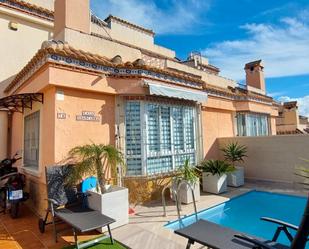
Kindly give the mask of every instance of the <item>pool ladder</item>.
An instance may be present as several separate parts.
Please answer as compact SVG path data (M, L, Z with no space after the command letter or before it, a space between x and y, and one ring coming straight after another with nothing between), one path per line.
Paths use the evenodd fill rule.
M163 214L164 217L167 217L166 208L165 191L170 187L170 188L172 192L175 197L176 206L177 210L178 218L179 222L181 222L181 215L180 211L182 210L181 207L181 201L179 197L178 199L180 189L182 185L186 185L189 186L190 190L191 190L194 208L194 212L196 220L197 222L198 220L197 209L196 204L194 190L191 184L190 185L187 181L183 181L178 185L177 190L176 192L176 190L168 185L164 187L161 194L162 196Z

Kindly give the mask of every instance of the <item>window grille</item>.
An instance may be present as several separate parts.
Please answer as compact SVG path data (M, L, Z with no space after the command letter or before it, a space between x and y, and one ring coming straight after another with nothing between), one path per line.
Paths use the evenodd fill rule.
M141 131L140 108L140 102L128 102L126 105L126 150L127 166L128 174L133 175L139 175L142 173L141 160Z
M185 160L189 158L192 165L196 164L196 114L196 110L194 106L184 106L150 102L144 101L126 101L126 149L127 171L128 175L154 174L172 171L183 165Z

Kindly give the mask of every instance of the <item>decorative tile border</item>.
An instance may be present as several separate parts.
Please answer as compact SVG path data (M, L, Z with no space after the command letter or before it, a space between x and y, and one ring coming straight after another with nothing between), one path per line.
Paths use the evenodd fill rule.
M105 74L109 75L122 76L141 76L150 77L159 80L167 81L173 83L202 90L203 90L203 86L199 83L187 81L183 79L178 78L168 75L144 69L120 68L111 67L88 62L64 56L55 54L47 54L39 60L36 63L23 77L19 79L16 85L10 89L10 93L16 91L25 81L29 79L31 75L47 62L51 62L68 66L72 66L88 70L93 70ZM241 96L233 94L229 94L222 91L216 90L207 89L206 92L211 96L218 97L234 101L250 101L264 104L272 106L272 102L265 101L259 98L255 98L250 96Z
M48 54L48 61L55 62L67 65L84 68L90 70L94 70L99 72L117 76L143 76L150 77L155 79L167 81L178 84L202 90L202 87L201 83L192 82L165 74L151 71L152 70L125 68L121 68L106 66L94 63L90 63L88 62L59 55L53 54Z
M49 21L54 21L54 17L53 12L50 11L48 14L48 12L43 10L43 7L41 11L40 8L34 8L26 5L28 4L24 3L26 4L22 4L16 1L10 0L0 0L0 4L2 4L15 9L19 9L30 14L46 19L51 20Z

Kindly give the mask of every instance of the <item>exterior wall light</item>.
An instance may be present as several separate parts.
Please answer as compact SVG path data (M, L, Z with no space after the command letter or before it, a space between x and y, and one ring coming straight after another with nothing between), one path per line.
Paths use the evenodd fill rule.
M16 31L18 30L18 23L14 22L10 21L12 22L9 22L9 25L8 25L11 30Z

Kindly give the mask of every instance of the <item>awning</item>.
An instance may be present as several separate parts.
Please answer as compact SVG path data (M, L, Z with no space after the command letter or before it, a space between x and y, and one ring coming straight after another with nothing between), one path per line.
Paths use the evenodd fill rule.
M206 102L208 97L207 93L205 92L195 90L187 89L175 86L176 87L162 85L162 84L151 83L147 81L146 83L149 87L150 95L156 95L169 97L183 99L190 100L201 103Z
M33 102L38 102L43 103L43 94L41 93L25 93L23 94L18 94L5 97L0 99L0 111L4 111L19 112L23 113L25 108L32 109L32 106Z

